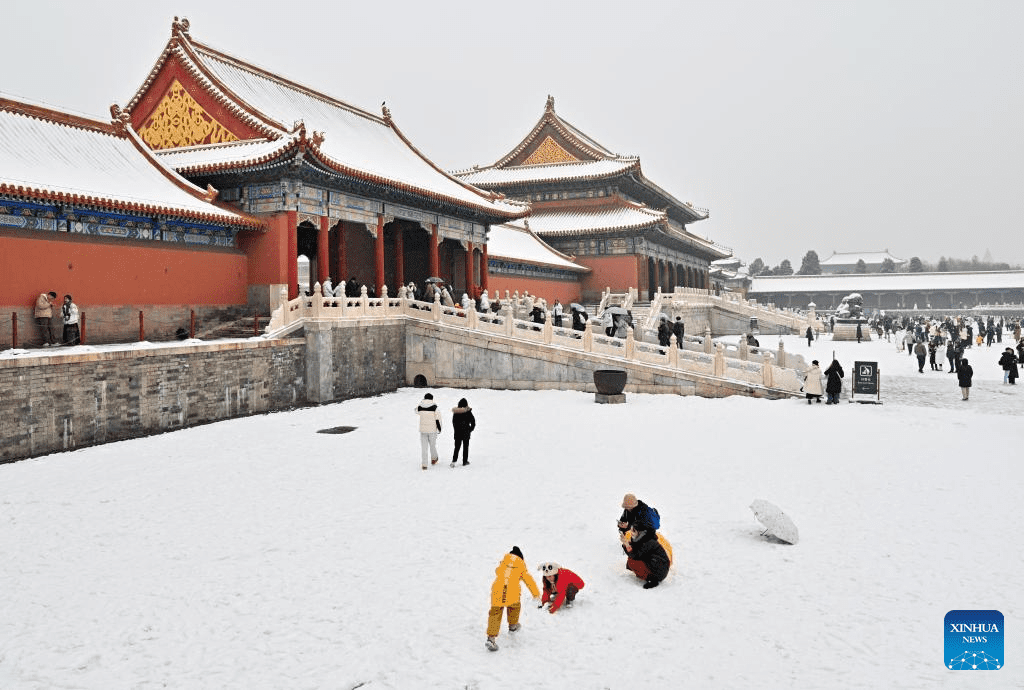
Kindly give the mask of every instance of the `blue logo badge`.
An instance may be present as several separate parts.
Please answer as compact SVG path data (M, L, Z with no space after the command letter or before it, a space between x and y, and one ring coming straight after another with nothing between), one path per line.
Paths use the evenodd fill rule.
M953 670L999 670L1004 664L1004 618L1001 612L994 610L954 610L948 612L945 617L944 650L946 667Z

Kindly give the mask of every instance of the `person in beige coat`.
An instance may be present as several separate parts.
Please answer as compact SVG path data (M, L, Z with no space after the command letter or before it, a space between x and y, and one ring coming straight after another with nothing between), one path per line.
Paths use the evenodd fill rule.
M53 291L39 294L35 304L34 313L35 321L40 330L43 341L43 346L46 347L59 344L54 337L52 327L53 306L57 297L57 293Z
M807 403L811 404L813 398L815 402L820 403L823 394L822 379L822 374L818 360L813 360L811 366L806 375L803 388L807 399Z
M427 393L418 405L415 410L419 417L419 427L422 455L422 470L428 470L428 451L429 449L430 464L436 464L439 458L436 446L436 441L441 429L441 417L436 403L434 403L432 394Z

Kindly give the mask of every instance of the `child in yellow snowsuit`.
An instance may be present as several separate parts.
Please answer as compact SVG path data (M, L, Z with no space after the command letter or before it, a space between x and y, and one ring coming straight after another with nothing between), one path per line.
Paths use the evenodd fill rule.
M513 546L510 552L506 554L495 571L496 577L492 585L491 598L491 607L489 611L486 646L491 651L497 651L496 635L499 633L503 609L507 609L507 616L510 632L515 632L520 628L519 619L521 609L520 596L520 579L524 582L535 599L540 596L536 583L529 573L519 546Z

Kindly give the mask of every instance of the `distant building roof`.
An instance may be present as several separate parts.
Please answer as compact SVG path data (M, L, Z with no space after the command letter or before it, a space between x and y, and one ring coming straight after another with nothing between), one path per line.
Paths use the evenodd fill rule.
M895 257L887 251L864 252L849 252L843 253L835 252L829 257L819 262L821 266L850 265L855 265L862 259L866 265L880 265L887 259L891 260L897 265L901 265L908 262L906 260Z
M796 293L800 292L815 293L827 292L846 293L869 291L933 291L1011 289L1024 288L1024 271L988 271L982 272L885 273L775 276L759 276L752 278L750 294Z

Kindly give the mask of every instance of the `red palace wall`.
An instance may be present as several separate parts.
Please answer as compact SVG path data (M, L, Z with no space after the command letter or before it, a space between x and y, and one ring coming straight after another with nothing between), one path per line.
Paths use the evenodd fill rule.
M289 284L290 257L289 246L289 233L295 220L294 212L283 212L270 217L266 220L267 228L265 232L245 232L239 234L237 244L247 257L248 282L255 285Z
M45 238L0 234L0 305L29 305L40 292L54 290L62 298L64 294L71 294L79 305L119 305L127 303L140 303L157 305L182 304L245 304L247 300L247 261L245 255L236 250L200 250L162 243L90 238L66 234L46 233Z
M610 287L612 291L617 293L625 292L631 287L640 288L646 285L641 286L637 257L632 255L620 256L588 256L578 258L579 263L592 269L591 273L584 276L582 282L582 298L589 302L598 300L605 289Z
M550 309L556 299L560 300L565 307L572 302L580 302L580 283L527 278L520 276L511 276L488 274L488 295L492 300L496 295L504 299L506 290L512 295L517 291L522 295L526 290L531 294L545 299Z

